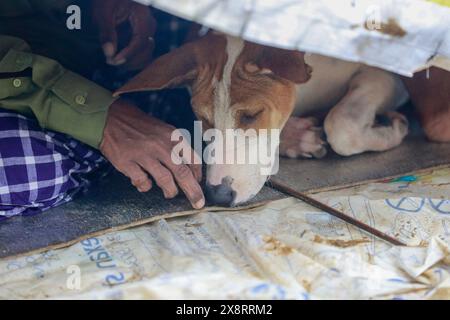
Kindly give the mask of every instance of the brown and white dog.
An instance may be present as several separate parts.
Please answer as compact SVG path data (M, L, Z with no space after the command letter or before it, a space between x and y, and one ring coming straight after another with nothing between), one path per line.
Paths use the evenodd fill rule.
M368 151L383 151L399 145L408 132L408 121L394 110L407 99L408 95L400 79L394 75L376 68L317 55L268 47L244 41L238 38L210 31L206 36L185 45L157 59L142 72L115 93L118 94L183 86L189 86L191 93L193 110L205 128L228 129L283 129L281 136L280 154L291 157L323 157L327 150L322 138L323 131L317 127L317 122L306 115L317 112L328 112L324 122L324 129L328 143L336 153L347 156ZM260 191L269 176L260 174L259 164L248 165L238 164L214 164L207 167L207 195L210 201L222 205L235 205L247 201ZM376 115L384 115L389 121L381 125L376 122Z

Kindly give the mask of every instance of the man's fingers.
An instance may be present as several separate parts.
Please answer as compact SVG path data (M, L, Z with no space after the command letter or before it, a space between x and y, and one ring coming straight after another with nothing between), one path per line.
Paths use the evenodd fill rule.
M161 161L172 173L179 186L182 190L195 209L199 209L205 206L205 199L201 188L198 182L191 169L188 165L182 164L175 164L171 159L170 155L166 155L161 157Z
M202 178L202 167L201 163L202 163L200 156L193 150L192 150L190 145L184 140L182 141L183 147L182 151L183 150L191 150L190 154L185 154L183 153L181 154L182 162L188 165L190 168L195 177L198 182L201 182ZM175 157L178 155L174 155Z
M148 176L138 165L134 163L130 163L127 167L121 170L127 177L129 177L133 185L137 188L139 192L148 192L152 187L152 183Z
M149 42L146 46L142 47L136 54L126 61L125 66L126 69L130 71L136 70L141 70L148 65L151 61L154 46L153 42Z
M113 62L119 65L124 63L132 58L137 55L142 48L149 47L153 47L153 43L149 43L153 41L152 37L154 33L155 25L151 14L148 7L135 3L131 6L128 20L130 24L132 31L132 37L127 47L125 48L115 56Z
M98 28L100 41L107 63L116 66L122 65L128 62L136 68L142 68L145 64L149 62L154 45L151 41L156 29L156 21L153 17L149 8L133 1L111 0L105 1L93 0L93 20ZM132 37L127 47L119 52L118 43L119 42L118 27L128 21L132 30ZM148 54L148 59L144 59L144 54Z
M173 173L176 180L178 184L185 194L195 209L201 209L205 204L205 200L202 189L193 174L191 170L188 166L184 165L174 165L170 168Z
M98 1L93 1L93 9L92 11L94 24L97 26L99 34L99 39L108 64L111 63L117 52L118 42L118 37L116 28L120 20L126 11L122 8L125 4L113 0L105 1L96 0ZM127 15L125 15L126 20Z
M167 198L175 197L178 192L177 184L182 189L194 208L202 208L205 204L205 199L199 183L196 178L200 174L198 165L192 170L188 165L184 164L180 157L172 159L171 154L175 153L172 148L174 147L173 142L169 139L174 128L157 119L147 115L134 105L126 103L121 99L117 99L109 109L100 149L105 156L114 166L132 179L133 183L140 188L148 188L147 173L160 186Z
M109 60L111 60L115 53L116 49L115 44L114 46L113 42L107 42L103 44L102 47L105 57Z
M143 41L147 41L146 40L139 37L133 35L133 37L127 47L121 50L112 60L112 64L115 65L120 65L124 64L130 59L138 53L139 51L143 46Z
M140 165L150 174L157 184L162 190L166 199L170 199L175 197L178 193L178 189L175 183L172 173L166 168L157 161L155 160L143 160L142 158Z
M102 46L103 51L108 62L112 61L116 53L117 49L118 38L115 24L114 20L109 18L102 20L99 24L99 35Z
M192 171L195 178L199 184L202 180L202 165L200 164L190 164L188 165L191 171Z

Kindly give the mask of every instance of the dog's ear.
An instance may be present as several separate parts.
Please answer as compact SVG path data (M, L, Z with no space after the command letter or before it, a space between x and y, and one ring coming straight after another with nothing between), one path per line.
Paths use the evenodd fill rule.
M173 50L171 52L160 57L153 62L142 71L114 93L114 96L118 96L124 93L157 90L168 88L180 87L187 85L196 78L197 70L197 58L195 52L195 47L194 43L189 43L181 47Z
M266 46L262 46L263 49L260 52L256 61L256 65L261 69L270 70L273 74L298 84L304 83L308 81L311 75L312 69L310 66L305 63L304 57L304 53L296 50L288 50L270 47Z

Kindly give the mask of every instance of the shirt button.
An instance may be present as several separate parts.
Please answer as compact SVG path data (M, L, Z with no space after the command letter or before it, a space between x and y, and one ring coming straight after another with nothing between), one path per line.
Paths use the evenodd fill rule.
M14 79L13 81L13 85L16 89L17 88L21 87L22 83L23 82L19 79Z
M80 105L84 105L86 102L86 98L82 95L77 95L75 98L75 102Z

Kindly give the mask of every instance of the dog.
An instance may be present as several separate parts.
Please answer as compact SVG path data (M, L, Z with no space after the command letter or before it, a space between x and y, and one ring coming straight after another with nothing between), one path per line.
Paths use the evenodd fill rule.
M368 151L384 151L398 146L408 133L408 120L395 110L408 99L408 94L400 78L393 74L370 66L297 51L274 48L245 41L239 38L212 31L197 40L189 42L165 55L161 56L114 94L119 95L124 93L186 86L190 89L192 109L205 128L213 128L223 131L227 129L282 129L279 148L280 154L291 158L304 157L322 157L326 154L327 142L337 154L348 156ZM232 206L246 202L260 191L269 176L260 173L261 163L251 164L208 164L206 179L206 195L210 203L226 206ZM307 115L316 112L326 112L323 128L319 128L317 120ZM379 114L385 121L377 121ZM270 157L277 157L274 152ZM325 133L326 141L322 138Z

